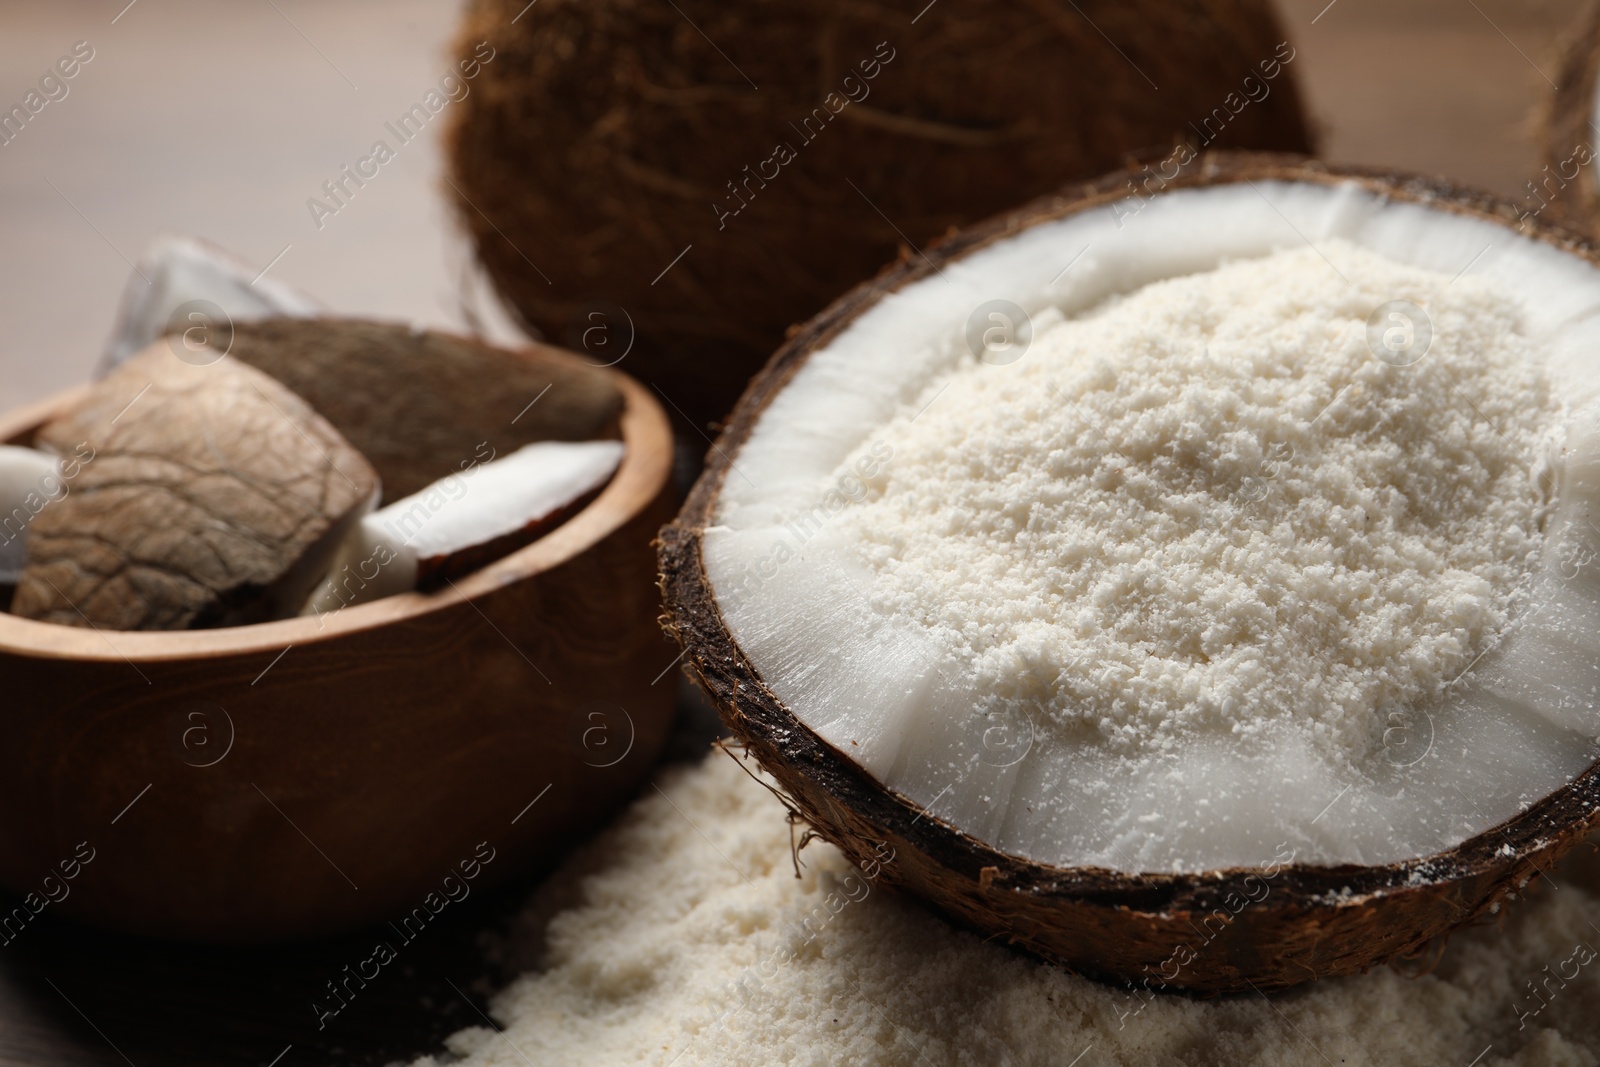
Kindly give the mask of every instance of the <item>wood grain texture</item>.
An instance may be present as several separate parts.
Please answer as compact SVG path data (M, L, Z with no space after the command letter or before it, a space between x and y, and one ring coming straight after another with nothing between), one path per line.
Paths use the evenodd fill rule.
M380 1067L440 1049L445 1036L467 1025L486 1025L487 997L527 968L527 922L517 919L533 889L564 857L553 850L528 860L507 884L451 905L336 1017L320 1028L310 1004L326 997L325 983L370 953L376 940L395 937L386 920L335 938L266 946L191 945L112 933L54 916L48 908L19 938L0 949L0 1067L146 1067L157 1064L203 1067L231 1064L284 1067L338 1063L358 1067ZM662 759L699 760L717 733L716 713L693 697L685 682L679 689L679 716ZM663 652L661 686L671 685L672 650Z
M19 894L61 893L44 882L85 843L94 851L49 913L136 934L215 942L261 942L333 933L410 912L485 841L495 854L475 885L489 886L601 821L642 780L666 736L675 702L671 687L651 685L670 655L658 629L651 537L671 510L671 439L666 417L642 387L616 374L626 400L621 429L628 450L615 478L587 508L541 540L432 594L405 594L324 616L194 633L118 633L61 627L0 615L0 735L5 737L0 809L19 814L0 839L0 885ZM26 440L41 420L38 406L0 421L0 440Z

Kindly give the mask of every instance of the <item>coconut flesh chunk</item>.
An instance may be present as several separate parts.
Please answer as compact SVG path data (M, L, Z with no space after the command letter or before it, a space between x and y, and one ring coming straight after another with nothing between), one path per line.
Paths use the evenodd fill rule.
M55 455L41 450L13 445L0 445L0 585L15 585L26 562L26 528L33 515L62 493L61 462Z
M224 341L232 323L271 317L309 317L323 313L322 306L307 295L270 277L215 245L193 237L164 236L148 247L125 287L114 328L97 372L102 376L170 332L198 331L187 335L196 348L208 346L226 351ZM218 321L214 308L220 308L227 318Z
M343 544L323 582L307 604L302 614L322 614L398 593L433 588L534 541L571 516L605 486L621 462L625 446L621 441L598 440L582 442L541 442L527 445L504 457L483 462L467 461L460 473L444 477L424 490L367 514Z
M1361 184L1255 180L1096 206L1000 238L881 298L815 349L760 413L723 480L700 556L724 623L765 684L799 721L911 805L1001 852L1052 866L1129 872L1199 872L1283 863L1380 865L1441 853L1510 818L1575 779L1600 756L1600 272L1586 260L1482 218L1377 195ZM1459 454L1502 480L1457 486L1479 504L1503 506L1503 538L1463 508L1449 514L1491 555L1450 562L1453 539L1437 538L1438 584L1417 580L1398 604L1427 617L1431 593L1466 613L1381 650L1348 642L1373 621L1359 604L1345 608L1356 631L1315 663L1348 660L1350 687L1312 690L1299 679L1265 679L1253 693L1321 695L1325 703L1235 706L1156 676L1142 692L1181 697L1160 716L1113 706L1126 663L1078 660L1050 644L1063 617L1037 611L1014 630L1010 659L974 650L969 606L983 602L984 572L907 574L940 538L917 541L921 555L898 553L883 532L895 508L944 517L946 548L994 516L956 516L894 482L901 469L933 470L963 442L940 445L917 428L973 404L974 371L1049 391L1031 411L1076 420L1056 460L1080 459L1097 436L1105 454L1139 439L1174 448L1184 424L1131 429L1095 420L1083 338L1119 338L1133 348L1090 355L1157 368L1167 339L1114 321L1155 282L1182 283L1218 360L1265 359L1263 345L1234 330L1198 275L1238 269L1262 300L1306 275L1310 259L1326 271L1317 292L1351 293L1332 321L1342 359L1358 347L1368 362L1333 374L1308 355L1300 375L1358 387L1313 407L1265 407L1299 452L1281 469L1316 489L1338 483L1313 453L1377 419L1417 417L1406 398L1443 385L1466 399L1437 425L1459 435ZM1406 366L1378 360L1366 341L1365 313L1391 298L1430 308L1433 352ZM1032 344L1019 360L980 367L968 338L969 312L999 297L1019 305L1032 320ZM1270 469L1244 443L1232 453L1244 502L1197 522L1243 524L1287 506L1278 487L1250 501L1250 479ZM1149 530L1089 527L1082 553L1109 558ZM1063 601L1087 632L1125 602ZM1487 337L1508 348L1475 378L1450 361L1480 354ZM1150 403L1149 421L1168 416L1133 383L1121 383L1123 406ZM1221 565L1211 559L1192 574L1169 571L1152 582L1204 581ZM1155 461L1155 452L1108 462L1127 479ZM1035 506L1040 497L1009 498L996 486L990 510ZM1350 594L1336 585L1300 613L1313 615ZM1199 376L1177 388L1203 410L1207 381ZM1408 430L1397 424L1368 440L1393 451ZM1038 664L1062 670L1027 689L1016 680ZM1411 572L1390 560L1369 573L1398 582ZM1473 392L1510 381L1529 391L1508 397ZM1282 332L1315 318L1303 307L1276 322ZM1418 541L1374 541L1389 552L1421 552ZM1364 381L1391 407L1362 409ZM977 417L969 425L1000 434L1005 420ZM1330 692L1349 698L1348 715L1329 712ZM1390 483L1344 488L1393 496ZM1287 614L1263 621L1268 630L1297 622ZM1413 375L1416 390L1394 388L1399 375ZM950 486L952 501L982 499Z

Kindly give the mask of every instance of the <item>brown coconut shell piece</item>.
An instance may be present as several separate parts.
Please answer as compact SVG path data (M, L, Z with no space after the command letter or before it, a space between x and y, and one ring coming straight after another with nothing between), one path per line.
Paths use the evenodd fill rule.
M71 459L76 468L66 495L45 505L29 527L29 554L10 609L19 616L56 623L116 630L165 630L241 624L294 614L324 571L332 552L377 496L378 476L360 454L306 403L272 378L228 359L201 365L180 359L167 344L158 341L92 386L72 410L41 427L37 442Z
M305 399L368 459L380 475L386 502L406 497L461 469L462 463L484 455L506 455L527 444L545 440L572 441L617 437L623 397L610 374L537 345L515 351L440 332L415 330L404 324L333 318L279 318L235 324L230 356L271 376Z
M1008 855L938 819L888 788L818 736L773 694L731 635L701 560L702 531L713 521L722 484L761 414L811 354L884 296L1019 230L1134 195L1130 172L1060 191L953 236L920 257L901 262L831 305L780 348L743 396L678 518L664 529L658 544L666 612L662 623L687 649L686 669L717 705L727 726L778 782L787 804L848 856L968 927L1086 975L1138 987L1210 994L1276 990L1322 977L1350 974L1425 951L1450 930L1495 913L1600 823L1600 763L1516 817L1439 854L1384 866L1313 866L1297 863L1186 874L1133 874L1098 868L1061 868ZM1200 156L1161 191L1252 181L1355 182L1382 196L1517 227L1518 206L1437 180L1266 155L1224 153ZM1597 249L1575 234L1535 219L1521 224L1529 235L1600 266Z
M1600 3L1591 2L1568 30L1564 39L1555 88L1546 96L1539 115L1540 170L1526 182L1521 199L1524 218L1541 218L1592 234L1600 233L1600 180L1595 173L1600 164L1600 133L1596 133L1598 75L1600 71Z
M474 0L457 39L471 94L453 109L447 149L455 206L502 298L542 335L608 361L633 344L623 368L660 390L679 419L698 428L723 416L793 323L802 321L908 247L907 255L950 230L1138 156L1158 157L1178 143L1307 152L1312 140L1301 109L1293 53L1267 0L1169 0L1155 5L1098 0L941 0L921 12L833 0L766 0L757 6L702 0L540 0Z

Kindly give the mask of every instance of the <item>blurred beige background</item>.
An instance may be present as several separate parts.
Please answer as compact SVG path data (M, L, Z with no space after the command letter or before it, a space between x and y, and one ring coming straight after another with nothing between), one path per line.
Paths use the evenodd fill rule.
M1558 77L1557 47L1587 5L1585 0L1334 0L1278 0L1285 27L1301 55L1296 60L1310 108L1324 134L1322 151L1329 159L1439 173L1519 200L1526 192L1526 182L1537 168L1532 115Z
M318 230L305 203L380 138L397 143L383 128L434 87L452 64L447 50L460 5L419 0L254 0L223 4L199 0L91 0L53 0L47 5L5 0L0 22L0 101L8 110L75 41L87 40L96 55L71 82L67 98L47 105L18 138L0 149L0 368L0 406L8 407L82 379L92 368L109 331L120 291L143 247L163 230L209 237L259 268L283 253L270 272L342 310L463 327L457 293L468 258L441 206L438 131L448 109Z
M445 72L458 3L415 0L255 0L225 4L179 0L57 0L38 6L8 0L0 14L0 104L17 103L49 65L83 39L96 50L63 99L48 105L18 138L0 149L0 406L10 407L86 377L104 343L131 260L162 230L207 236L263 268L282 253L270 272L342 310L463 328L462 277L470 262L441 206L438 131L443 115L318 231L305 204L343 164L351 163ZM1433 171L1516 197L1536 165L1529 115L1556 75L1554 45L1582 7L1580 0L1288 0L1281 0L1284 22L1299 52L1294 63L1331 159ZM509 335L502 319L490 332Z

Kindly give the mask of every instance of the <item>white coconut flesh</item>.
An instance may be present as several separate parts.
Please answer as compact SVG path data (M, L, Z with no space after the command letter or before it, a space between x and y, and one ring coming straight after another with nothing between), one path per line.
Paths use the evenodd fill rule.
M607 483L619 465L626 447L618 440L597 440L580 442L538 442L482 464L472 463L416 493L367 514L341 546L325 581L309 601L303 614L321 614L416 588L421 567L428 562L443 563L450 558L541 522Z
M1376 196L1359 186L1259 182L1186 190L1082 212L991 244L880 300L814 353L761 413L725 476L701 557L728 629L775 696L824 740L926 813L1006 853L1052 865L1138 872L1200 871L1279 862L1381 864L1438 854L1517 814L1586 770L1600 748L1600 272L1580 258L1480 218ZM969 314L996 297L1018 304L1033 321L1032 345L1009 365L979 361L967 338ZM1365 320L1391 298L1420 305L1433 333L1423 358L1375 357ZM1051 447L1037 448L1039 420L1055 420Z
M26 528L32 517L52 500L58 499L65 489L59 457L41 450L11 445L0 445L0 583L15 584L26 562Z

